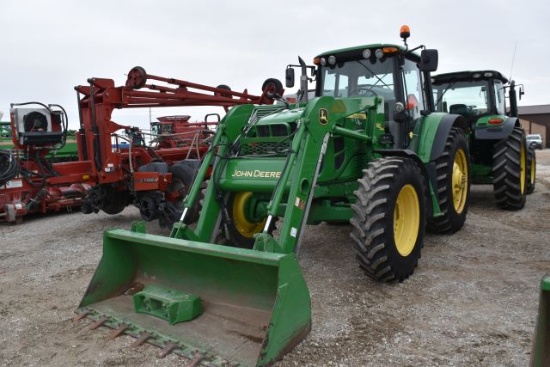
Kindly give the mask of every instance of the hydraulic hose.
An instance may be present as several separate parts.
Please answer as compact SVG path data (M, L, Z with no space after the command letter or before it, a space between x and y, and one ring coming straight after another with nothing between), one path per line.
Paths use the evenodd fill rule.
M17 176L20 171L20 167L14 157L10 150L0 150L0 186L2 186L12 179Z
M61 127L63 135L62 141L59 145L55 147L56 150L60 150L65 146L68 133L68 116L65 109L60 105L56 104L51 104L47 106L52 113L52 107L56 107L57 108L62 112L63 116L61 119L61 123L62 125Z

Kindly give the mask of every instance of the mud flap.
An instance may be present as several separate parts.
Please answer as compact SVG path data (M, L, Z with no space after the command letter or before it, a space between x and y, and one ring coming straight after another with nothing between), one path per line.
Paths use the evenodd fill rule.
M162 348L161 356L174 352L199 364L257 366L269 365L293 348L309 333L311 326L311 312L309 292L295 254L278 254L184 240L117 229L104 232L103 256L76 312L75 319L87 318L93 320L92 328L104 326L114 329L113 337L124 334L137 338L136 345L146 342Z
M539 301L538 317L537 318L530 364L531 367L539 367L550 366L550 273L544 275L541 281L541 289Z

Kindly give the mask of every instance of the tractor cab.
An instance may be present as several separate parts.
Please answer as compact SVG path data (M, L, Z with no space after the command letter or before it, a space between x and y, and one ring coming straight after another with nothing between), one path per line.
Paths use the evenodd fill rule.
M414 121L421 117L423 111L431 111L433 103L430 85L430 72L437 70L438 50L423 49L420 55L414 52L422 46L409 50L406 41L410 33L406 25L401 31L405 46L390 44L373 44L324 52L313 59L316 67L310 67L315 78L315 97L329 96L340 99L345 103L368 97L377 104L377 114L382 114L386 125L381 128L385 131L380 141L388 148L402 149L410 144L410 133L414 125ZM300 65L289 65L287 69L287 87L293 86L293 73L288 72L290 66L302 66L302 80L313 80L304 75L307 68L300 58ZM300 90L306 90L303 85Z
M433 77L432 81L435 103L435 110L464 116L470 123L474 123L481 117L496 115L517 117L517 107L515 85L513 81L511 82L498 71L490 70L484 70L482 71L465 71L442 74ZM509 88L509 101L510 107L506 103L506 89ZM520 86L520 97L524 94Z
M387 115L386 120L391 120L396 108L396 103L399 102L410 110L412 116L419 116L419 111L424 108L424 100L421 87L422 83L421 75L416 65L419 61L418 56L410 54L400 60L398 56L400 47L392 45L371 45L361 49L355 49L351 51L340 50L340 51L326 53L317 57L314 61L318 66L318 71L316 89L316 96L330 96L340 98L381 97L384 102L381 110ZM394 73L398 66L403 73Z

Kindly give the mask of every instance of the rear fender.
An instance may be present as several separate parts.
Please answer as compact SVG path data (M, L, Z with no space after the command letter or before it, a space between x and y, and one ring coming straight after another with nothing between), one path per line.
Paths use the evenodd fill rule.
M420 134L420 141L418 151L418 156L424 163L433 162L443 153L448 135L452 127L458 127L464 131L464 133L468 133L468 124L465 118L460 115L440 113L433 113L423 118Z
M489 126L480 128L475 130L475 138L478 140L500 140L508 137L512 132L515 126L520 126L519 118L514 117L508 117L503 124L496 127Z

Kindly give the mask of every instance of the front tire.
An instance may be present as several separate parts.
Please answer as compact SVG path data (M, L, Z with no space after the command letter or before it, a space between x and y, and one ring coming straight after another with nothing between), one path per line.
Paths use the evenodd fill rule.
M355 215L350 221L353 227L351 234L357 259L360 267L368 277L381 281L402 281L410 276L417 265L423 243L425 220L425 204L427 191L424 178L419 167L411 159L399 157L389 157L372 161L364 172L363 178L359 180L359 188L354 192L357 198L356 202L352 206Z
M442 234L451 234L461 229L465 222L468 209L468 199L470 190L469 171L469 158L467 142L462 132L459 128L452 128L448 135L443 153L436 161L437 191L438 203L443 215L436 217L429 218L427 228L430 232Z
M495 145L493 157L493 167L492 171L493 179L493 188L496 204L500 209L515 210L519 210L524 207L526 199L526 181L527 153L524 129L516 126L507 138L500 141Z
M254 234L262 232L267 219L265 207L267 203L265 200L258 200L252 192L230 192L226 205L227 213L230 217L226 224L229 237L229 245L232 246L251 249L255 243ZM264 205L264 210L261 209Z

